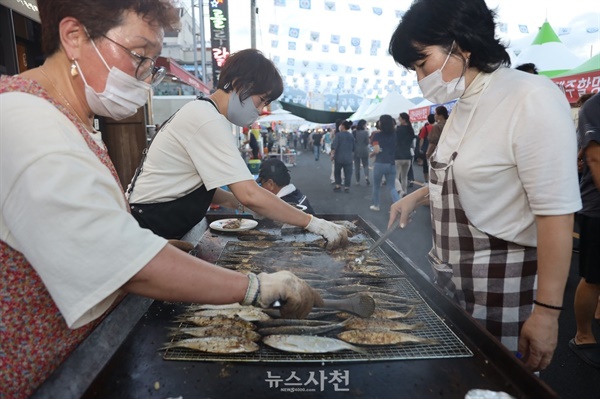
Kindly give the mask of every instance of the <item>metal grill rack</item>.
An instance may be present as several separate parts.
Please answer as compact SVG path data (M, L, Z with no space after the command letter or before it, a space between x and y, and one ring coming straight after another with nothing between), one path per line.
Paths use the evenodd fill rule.
M165 351L163 358L167 360L212 361L245 362L333 362L378 361L471 357L473 354L423 299L408 279L398 276L402 274L399 269L383 252L379 251L375 256L380 264L386 266L386 270L381 275L386 288L393 288L396 294L401 297L419 300L422 303L416 304L416 316L402 321L409 323L424 322L426 327L408 333L418 336L437 340L440 344L434 345L415 344L378 346L360 346L369 354L364 354L347 350L332 353L320 354L299 354L280 351L261 343L259 351L246 354L212 354L180 348L172 348ZM234 242L229 242L221 255L222 258L236 253L241 249L248 250L247 246L241 247ZM253 257L253 261L259 263L264 261L260 256L273 256L266 251L260 251L259 257ZM323 335L334 338L341 330ZM190 337L179 335L173 337L173 341ZM194 327L182 322L179 327ZM290 250L295 249L288 243L284 245ZM281 248L282 243L274 244ZM400 311L403 305L397 305ZM396 278L386 278L391 275ZM323 254L328 254L323 250Z

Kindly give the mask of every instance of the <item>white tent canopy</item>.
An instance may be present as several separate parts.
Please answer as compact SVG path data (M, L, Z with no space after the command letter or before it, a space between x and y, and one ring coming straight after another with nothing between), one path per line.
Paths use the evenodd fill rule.
M403 97L399 92L391 92L373 109L363 115L362 118L368 120L373 120L377 119L382 115L387 114L396 119L401 112L408 112L409 109L412 109L416 106L412 102Z
M370 105L372 100L366 97L364 97L361 102L361 103L353 115L351 115L348 119L353 121L361 119L363 114L365 114Z

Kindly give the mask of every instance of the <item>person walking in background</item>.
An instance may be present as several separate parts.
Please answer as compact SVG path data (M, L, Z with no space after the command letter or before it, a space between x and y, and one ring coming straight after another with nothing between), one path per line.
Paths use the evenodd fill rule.
M354 150L355 146L354 139L349 130L351 128L352 122L348 121L342 121L339 126L339 132L336 134L332 144L331 158L334 162L334 170L335 184L334 191L340 191L342 182L341 177L342 170L344 174L344 192L349 193L352 175L352 165L354 157Z
M396 181L395 155L396 147L395 120L389 115L380 115L379 122L380 131L374 133L372 138L373 150L371 156L375 158L373 176L373 190L372 203L369 209L376 211L380 211L380 191L383 176L389 184L388 185L393 203L400 199L400 198L395 186L396 185L391 183Z
M282 161L276 158L272 158L262 162L257 181L263 188L271 192L286 202L298 208L307 213L314 215L314 211L307 197L291 183L290 171Z
M426 155L429 143L428 136L433 128L435 121L434 113L427 116L427 122L421 129L418 136L418 142L417 147L419 158L421 162L423 169L424 183L428 183L429 179L429 167L428 160Z
M324 149L325 154L329 155L331 151L332 136L331 132L329 128L328 129L327 127L326 132L323 137Z
M510 56L496 35L495 13L488 8L484 0L416 0L404 15L390 42L389 51L397 63L416 72L419 86L425 98L432 102L442 104L459 97L430 159L430 185L415 191L393 205L388 225L398 224L404 228L418 205L429 204L432 218L433 247L429 255L437 286L477 320L509 350L520 353L526 366L532 370L542 370L550 364L558 338L558 322L571 261L573 214L581 208L576 169L577 142L569 105L560 89L546 77L525 73L509 68Z
M398 193L400 198L408 193L408 172L411 165L413 156L411 151L415 137L414 130L410 122L409 115L406 113L401 113L399 116L400 125L396 126L396 136L395 163L396 173L398 177L394 182L397 184L395 188Z
M357 124L356 130L354 133L355 142L354 163L356 183L358 185L360 184L361 172L361 162L365 178L366 185L370 184L368 167L369 163L369 133L366 129L367 121L361 118Z
M592 327L600 293L600 94L596 94L583 104L580 111L578 132L583 162L582 177L580 183L580 189L583 207L578 213L579 236L579 274L581 278L576 290L574 306L577 329L575 336L569 343L570 349L585 362L593 367L600 368L600 346L593 334Z
M538 70L535 64L533 63L523 63L525 64L521 64L514 68L517 70L533 74L538 74Z
M333 144L333 140L335 139L335 135L339 132L339 127L342 122L343 122L343 119L337 119L335 122L335 129L332 133L331 139ZM335 178L334 174L335 168L335 163L332 157L331 159L332 162L331 167L330 180L332 185L335 184ZM330 156L331 158L331 154L330 152Z
M428 147L426 153L426 158L429 160L431 156L434 152L437 146L439 140L441 136L446 122L449 116L447 108L443 106L436 107L434 116L436 123L431 130L428 136Z
M312 135L312 142L315 161L319 161L322 142L321 144L322 139L322 135L320 131L315 131Z

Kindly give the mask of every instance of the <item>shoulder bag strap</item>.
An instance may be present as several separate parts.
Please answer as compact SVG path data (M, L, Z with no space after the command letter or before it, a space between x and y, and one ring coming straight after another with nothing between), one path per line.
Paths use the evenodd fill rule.
M147 156L148 151L151 145L158 134L164 127L168 125L175 116L179 110L178 110L164 123L156 133L147 147L143 150L142 154L142 158L139 165L136 169L134 176L126 192L127 196L129 198L134 188L136 182L143 169L143 165L145 160ZM214 101L210 98L199 95L196 100L206 101L212 104L218 112L218 108Z

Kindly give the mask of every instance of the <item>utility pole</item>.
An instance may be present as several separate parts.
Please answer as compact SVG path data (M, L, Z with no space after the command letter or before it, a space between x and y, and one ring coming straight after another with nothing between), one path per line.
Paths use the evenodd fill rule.
M197 40L196 29L195 6L195 0L191 0L192 26L192 33L193 37L192 42L193 51L194 67L194 75L197 79L198 73L197 50ZM198 94L196 88L195 90L195 94Z
M206 67L206 43L205 36L204 13L204 0L199 0L199 5L200 27L201 53L202 77L203 82L207 85L208 81Z
M250 34L251 32L251 47L252 49L256 49L256 10L257 12L256 4L256 0L252 0L250 1L251 5L251 10L250 21L251 29Z

